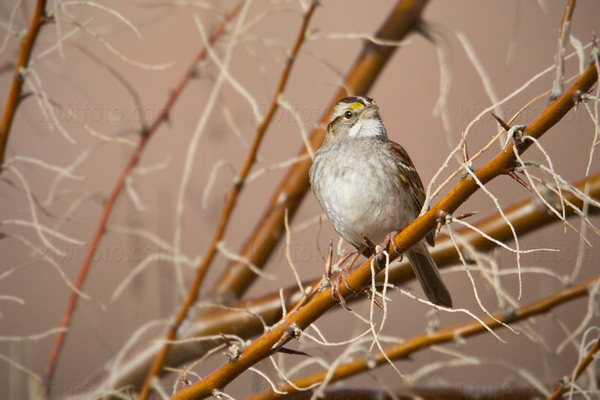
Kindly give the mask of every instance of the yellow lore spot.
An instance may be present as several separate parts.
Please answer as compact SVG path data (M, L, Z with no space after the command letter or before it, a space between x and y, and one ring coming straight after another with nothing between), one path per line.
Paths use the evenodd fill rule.
M353 102L348 108L352 110L356 109L360 109L364 108L364 105L362 103L358 102Z

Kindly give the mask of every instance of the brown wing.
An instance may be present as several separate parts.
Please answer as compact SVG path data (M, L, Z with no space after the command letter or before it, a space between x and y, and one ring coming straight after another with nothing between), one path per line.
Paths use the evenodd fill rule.
M391 151L397 156L398 166L401 172L400 178L405 185L420 210L424 204L426 196L422 182L408 154L402 146L395 142L391 141L389 143ZM427 242L432 246L434 245L434 237L432 231L426 238Z

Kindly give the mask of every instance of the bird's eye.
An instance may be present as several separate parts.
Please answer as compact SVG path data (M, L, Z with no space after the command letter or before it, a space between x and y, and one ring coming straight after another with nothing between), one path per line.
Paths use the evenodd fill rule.
M344 113L344 117L347 119L351 119L353 116L353 115L352 111L349 110Z

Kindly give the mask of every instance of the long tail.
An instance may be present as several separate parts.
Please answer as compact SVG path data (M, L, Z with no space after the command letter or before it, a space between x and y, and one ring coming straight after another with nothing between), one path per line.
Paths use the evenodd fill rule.
M432 257L424 243L419 243L405 253L407 256L414 272L420 283L428 299L433 303L442 306L452 308L452 299L448 290L442 280L437 267Z

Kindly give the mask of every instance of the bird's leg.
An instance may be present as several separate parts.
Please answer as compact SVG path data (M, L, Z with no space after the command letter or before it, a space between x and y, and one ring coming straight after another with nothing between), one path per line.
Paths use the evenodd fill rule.
M356 261L357 257L356 255L359 254L355 248L354 250L349 252L343 256L338 260L334 266L327 271L327 277L331 279L331 277L332 271L341 269L342 268L347 268L345 267L341 267L350 257L354 257L351 264L352 264Z
M394 251L398 256L398 261L402 261L403 257L403 255L399 250L395 243L394 238L398 235L399 231L391 231L391 232L387 234L384 240L382 248L385 250L389 247L390 243L391 244Z
M335 277L332 281L331 288L331 294L333 298L337 298L342 306L347 309L350 310L347 306L345 300L342 295L340 289L342 282L346 288L352 292L355 291L347 284L346 278L349 274L354 264L358 258L366 248L366 246L362 246L351 252L343 257L337 264L338 266L341 265L349 259L350 261L343 265L339 273Z
M377 246L364 234L362 234L362 237L366 247L369 248L372 254L376 254L377 252Z
M364 253L367 249L376 257L381 257L388 247L391 242L394 249L398 254L400 253L397 248L393 239L397 234L397 232L392 232L387 235L383 244L383 247L377 246L364 234L362 236L364 243L361 247L357 248L354 252L350 253L340 260L336 265L341 265L352 256L349 262L344 265L341 270L333 280L331 288L332 297L336 297L344 308L349 309L340 291L341 284L343 283L346 288L352 292L356 292L347 284L346 278L360 255Z
M371 251L375 258L380 258L383 254L389 248L390 242L394 250L399 256L398 262L402 260L402 255L396 245L394 239L396 235L397 237L398 231L393 231L388 233L385 238L381 246L376 246L363 234L363 240L365 241L366 245Z

